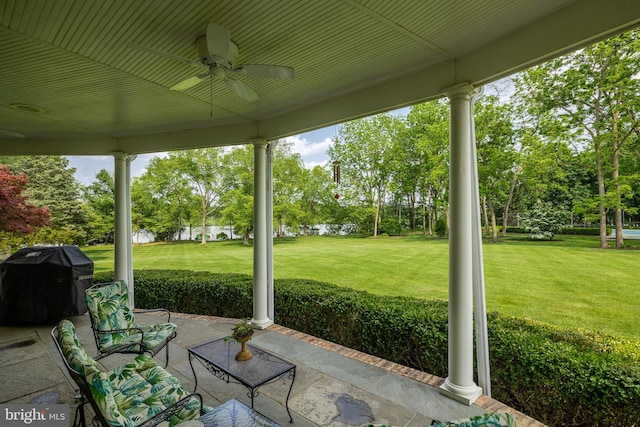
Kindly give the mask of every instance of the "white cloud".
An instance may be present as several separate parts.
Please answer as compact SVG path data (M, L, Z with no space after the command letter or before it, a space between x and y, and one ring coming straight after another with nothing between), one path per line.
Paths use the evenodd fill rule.
M309 169L313 169L316 166L326 167L327 163L328 165L328 160L324 160L326 161L319 161L321 162L315 161L304 162L305 168Z
M291 137L287 137L286 141L293 144L293 151L299 153L304 158L311 157L315 157L319 155L326 155L327 150L333 143L332 138L326 137L320 141L311 141L300 135L296 135Z

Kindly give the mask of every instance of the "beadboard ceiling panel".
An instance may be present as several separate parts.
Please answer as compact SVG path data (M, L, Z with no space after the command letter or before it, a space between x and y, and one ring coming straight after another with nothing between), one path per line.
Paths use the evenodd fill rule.
M256 139L273 139L442 96L446 88L463 83L481 85L523 68L639 25L640 4L632 0L405 0L394 2L386 0L229 0L221 1L199 0L0 0L0 154L108 154L115 150L136 153L251 142ZM210 21L227 28L239 51L237 63L286 65L295 68L294 80L237 77L256 91L260 99L250 103L239 97L220 79L209 79L181 93L168 89L177 83L202 71L196 67L137 48L153 49L198 61L196 39L204 34Z

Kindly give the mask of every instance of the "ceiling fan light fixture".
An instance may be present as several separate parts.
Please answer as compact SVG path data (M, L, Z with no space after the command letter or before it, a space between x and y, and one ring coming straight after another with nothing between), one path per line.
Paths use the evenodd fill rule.
M134 48L171 59L206 70L185 79L168 88L175 91L185 91L200 83L208 78L215 78L221 80L238 96L249 102L256 101L260 96L246 83L233 77L231 74L256 78L292 79L294 75L294 68L277 65L265 64L235 64L238 54L238 45L230 39L229 31L220 25L210 22L207 26L206 33L195 40L199 55L199 62L170 53L135 45L129 45Z
M219 78L223 78L225 77L225 73L224 69L214 66L212 66L210 70L210 74L214 77Z

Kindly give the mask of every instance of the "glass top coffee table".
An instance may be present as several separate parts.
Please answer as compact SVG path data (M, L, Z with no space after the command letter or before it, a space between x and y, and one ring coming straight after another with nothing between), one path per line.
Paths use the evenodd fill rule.
M203 423L205 427L282 427L273 421L239 401L235 399L231 399L223 404L214 408L214 410L201 416L198 420Z
M193 364L193 358L198 359L208 371L217 377L227 382L234 382L244 385L249 391L248 395L251 399L251 408L254 408L254 397L258 395L258 388L282 378L292 380L286 397L285 405L291 424L293 420L288 406L288 402L295 379L296 365L254 345L247 344L247 348L254 354L252 359L245 361L236 361L235 357L241 346L232 340L225 343L223 337L188 349L189 360L195 381L194 393L197 387L197 378Z

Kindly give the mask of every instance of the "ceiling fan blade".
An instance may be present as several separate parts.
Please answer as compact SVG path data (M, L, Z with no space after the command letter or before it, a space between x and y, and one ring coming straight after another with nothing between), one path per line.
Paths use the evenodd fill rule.
M246 64L234 68L230 70L237 74L251 77L266 78L289 79L294 78L294 69L290 67L274 65L254 64Z
M225 62L229 62L229 54L230 36L227 29L219 25L210 22L207 27L206 36L207 47L211 58L218 58Z
M239 96L249 102L253 102L260 98L258 95L250 86L239 80L232 78L228 77L224 79L225 84Z
M210 73L204 73L199 75L188 78L176 84L170 88L170 90L179 91L183 91L188 89L198 84L208 77L210 77Z
M160 56L174 60L193 66L201 68L206 67L202 64L196 61L166 52L138 45L130 44L128 46L134 49L143 51Z

